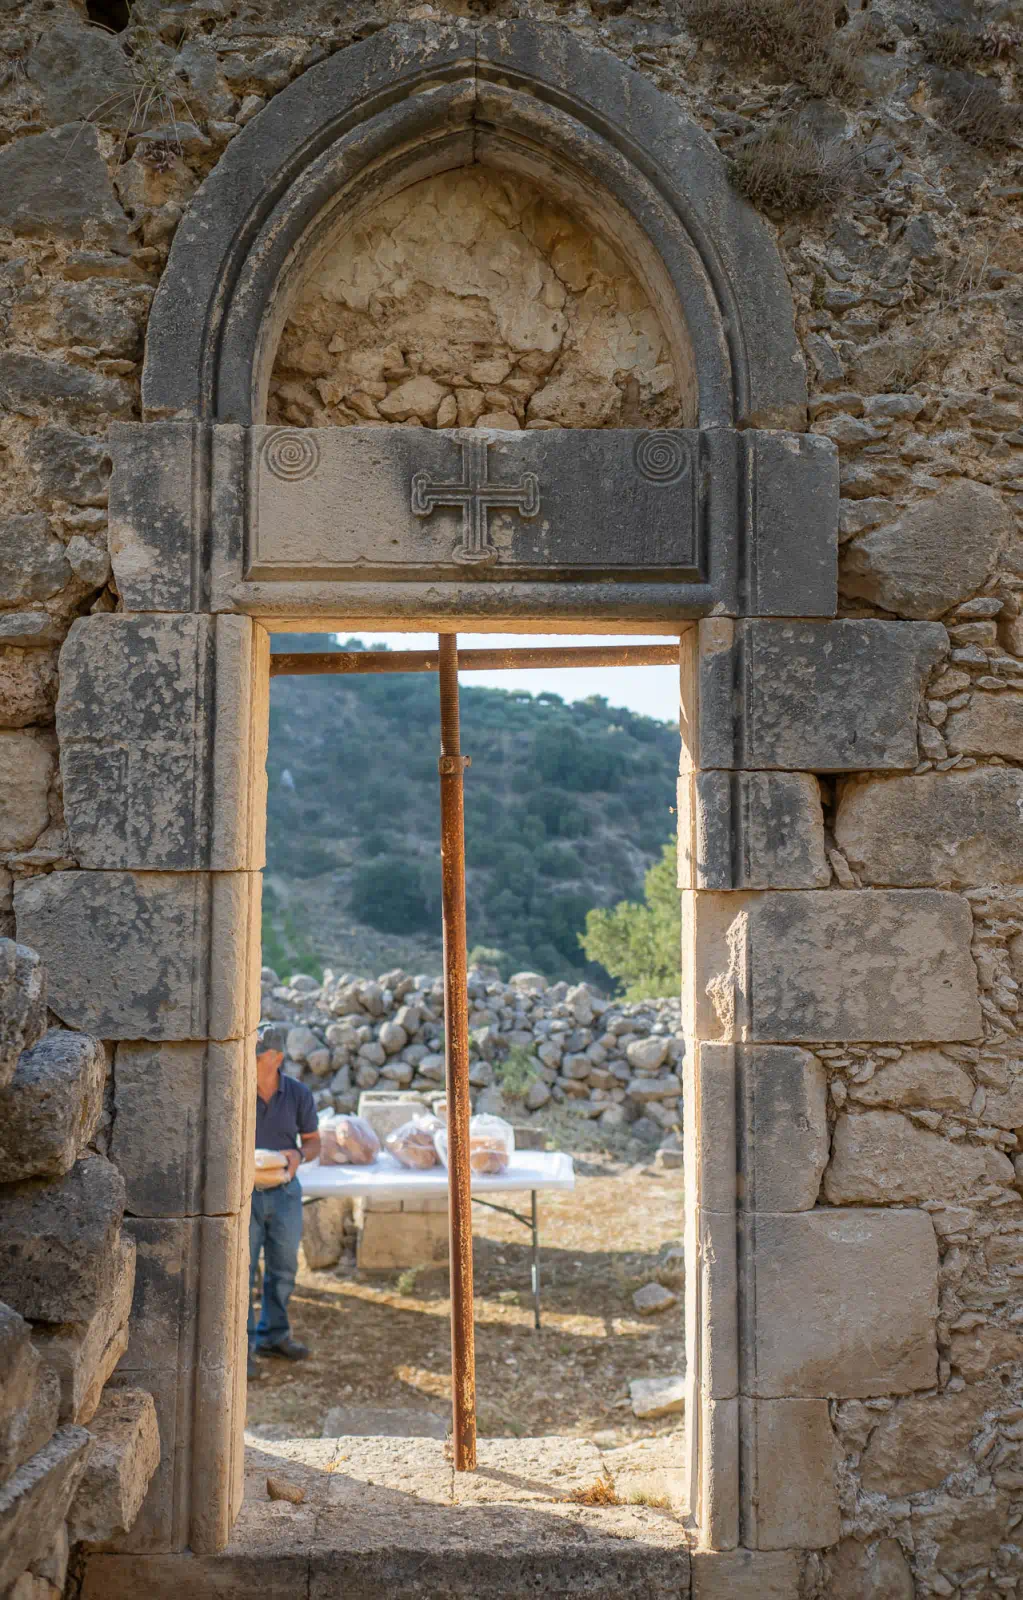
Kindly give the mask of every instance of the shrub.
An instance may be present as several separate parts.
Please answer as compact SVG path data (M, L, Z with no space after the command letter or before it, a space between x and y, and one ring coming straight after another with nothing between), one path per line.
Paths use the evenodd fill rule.
M508 1098L514 1100L523 1100L532 1084L540 1078L539 1064L527 1046L516 1045L511 1047L506 1058L495 1068L495 1075L503 1093Z
M857 174L857 159L850 151L834 142L825 142L787 122L778 122L744 141L737 147L730 163L730 179L756 206L788 214L833 208L853 192Z
M1007 147L1014 143L1023 131L1023 110L1018 103L1005 98L995 82L987 78L961 73L950 73L942 88L940 99L950 129L967 143L982 148L995 149Z
M593 909L586 915L585 930L578 938L589 960L600 963L611 976L626 984L626 995L631 1000L679 993L681 964L681 921L680 894L677 884L677 847L674 839L663 847L662 859L645 874L645 903L621 902L612 909Z
M700 36L714 41L731 55L760 60L801 80L816 94L850 95L860 87L855 60L864 38L859 33L844 36L836 30L833 7L824 0L683 0L683 13L688 26Z

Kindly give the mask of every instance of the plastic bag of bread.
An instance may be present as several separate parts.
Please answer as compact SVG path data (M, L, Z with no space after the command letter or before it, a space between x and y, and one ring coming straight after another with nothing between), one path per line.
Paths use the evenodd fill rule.
M338 1156L338 1149L336 1133L336 1125L337 1117L331 1109L320 1113L318 1119L318 1130L320 1138L320 1151L319 1162L321 1166L343 1164Z
M514 1130L508 1122L492 1114L484 1113L471 1117L469 1126L470 1166L472 1174L484 1176L498 1175L507 1170L514 1148ZM447 1130L443 1125L435 1134L435 1144L440 1161L447 1167Z
M435 1134L442 1126L440 1119L434 1116L421 1114L416 1116L387 1135L384 1142L387 1150L404 1167L421 1170L431 1168L439 1163L435 1142Z
M344 1164L369 1165L377 1158L380 1150L380 1143L376 1133L366 1120L355 1115L338 1115L332 1123L332 1137L327 1141L331 1148L327 1152L324 1147L323 1130L321 1126L321 1165L340 1165Z
M287 1159L283 1151L256 1148L255 1155L254 1187L259 1190L279 1187L288 1180L288 1166Z

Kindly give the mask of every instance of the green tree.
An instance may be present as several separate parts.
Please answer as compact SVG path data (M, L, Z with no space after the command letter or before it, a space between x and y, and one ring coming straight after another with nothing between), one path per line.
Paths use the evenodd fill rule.
M587 913L585 931L578 936L587 958L602 965L613 978L625 985L626 998L637 999L678 994L680 980L681 913L677 876L677 842L675 837L662 847L662 859L647 871L644 885L645 903L621 901L613 909L594 908Z

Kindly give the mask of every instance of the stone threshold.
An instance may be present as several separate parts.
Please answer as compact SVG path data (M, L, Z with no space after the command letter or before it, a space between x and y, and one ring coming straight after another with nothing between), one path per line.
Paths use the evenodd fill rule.
M80 1600L291 1600L501 1600L570 1596L598 1600L682 1600L690 1591L690 1558L679 1497L682 1436L677 1434L603 1452L586 1439L480 1440L476 1473L455 1475L444 1442L427 1438L251 1439L247 1445L245 1502L228 1547L218 1555L92 1553L86 1560ZM301 1505L268 1498L268 1477L305 1491ZM622 1504L584 1504L569 1498L610 1484Z

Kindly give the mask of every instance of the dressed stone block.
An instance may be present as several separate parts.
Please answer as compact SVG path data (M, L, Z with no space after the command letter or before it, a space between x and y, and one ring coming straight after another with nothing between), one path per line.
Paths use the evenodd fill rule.
M1023 851L1020 847L1020 821L1023 814L1023 773L1013 768L984 766L965 771L932 772L913 776L855 780L842 786L835 823L836 841L865 885L964 887L990 883L1016 883L1023 880Z
M742 1392L760 1398L850 1398L902 1393L934 1386L937 1375L937 1243L930 1217L922 1211L826 1208L798 1214L743 1213L740 1229L740 1274L744 1307Z
M15 909L20 933L43 957L49 977L51 1007L65 1024L107 1039L191 1040L241 1038L252 1032L258 1021L261 877L255 873L154 873L65 871L22 881L15 888Z
M499 430L392 427L301 428L165 421L114 428L110 551L117 584L129 611L196 611L361 616L369 609L424 619L466 612L509 617L634 615L664 622L708 612L832 616L837 592L838 461L831 441L810 434L724 428Z
M893 1041L950 1041L976 1038L982 1033L977 977L971 953L972 919L968 903L959 895L934 890L806 891L729 894L683 893L683 1028L700 1038L762 1042Z
M803 1566L803 1556L795 1551L771 1553L740 1549L730 1551L694 1552L692 1559L692 1600L794 1600L799 1593Z
M771 1550L823 1548L836 1543L842 1531L835 1471L835 1440L825 1399L740 1400L742 1465L741 1535L744 1543L754 1549Z
M7 938L0 938L0 1088L6 1086L13 1077L20 1054L43 1036L47 1026L47 996L46 973L36 951Z
M749 1210L779 1212L811 1210L817 1202L821 1180L828 1160L830 1143L827 1113L827 1074L810 1052L790 1047L744 1045L736 1047L741 1113L738 1118L740 1191L740 1205Z
M776 888L794 889L827 887L831 874L825 852L823 815L818 781L810 773L728 772L713 771L683 773L678 786L680 887L718 890Z
M948 651L948 637L941 624L896 622L867 619L812 622L753 619L736 622L718 617L701 620L683 649L683 698L693 709L683 724L683 762L695 768L807 770L821 772L913 768L918 762L917 721L924 679Z
M216 1214L238 1211L251 1189L255 1106L255 1067L254 1038L221 1042L126 1042L118 1045L114 1073L114 1116L110 1152L126 1182L127 1210L135 1216L185 1216L199 1213ZM162 1131L158 1140L151 1135L157 1126Z
M240 617L102 614L76 620L63 647L57 713L66 820L76 856L85 868L189 871L254 869L262 865L269 638L263 629Z

